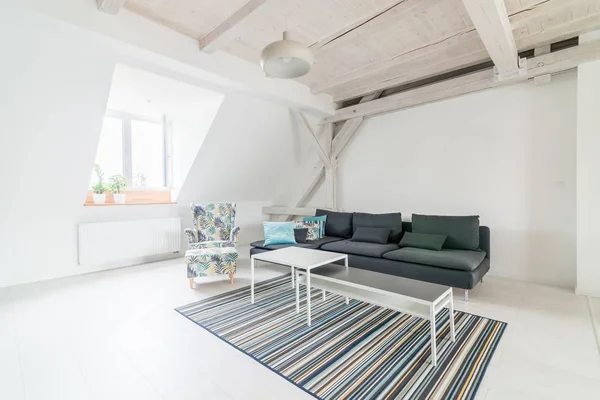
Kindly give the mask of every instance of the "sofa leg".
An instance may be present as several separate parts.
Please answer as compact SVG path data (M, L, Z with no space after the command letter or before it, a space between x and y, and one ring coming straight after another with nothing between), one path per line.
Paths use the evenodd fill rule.
M235 283L234 282L234 275L233 273L229 273L230 283L231 284Z
M190 289L194 289L194 278L189 278L189 281Z
M469 301L469 290L465 289L464 296L464 301L467 302Z

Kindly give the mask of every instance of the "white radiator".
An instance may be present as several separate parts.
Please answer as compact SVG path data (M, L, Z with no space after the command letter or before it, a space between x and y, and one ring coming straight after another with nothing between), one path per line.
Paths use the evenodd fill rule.
M121 266L124 262L139 263L152 260L153 257L181 251L181 222L179 218L157 219L79 224L78 231L78 258L79 264L84 266L114 264Z

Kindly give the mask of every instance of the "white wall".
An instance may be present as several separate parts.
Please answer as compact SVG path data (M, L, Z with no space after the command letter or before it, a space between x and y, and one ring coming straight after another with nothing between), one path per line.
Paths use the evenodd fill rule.
M599 110L600 102L600 61L579 65L578 72L578 94L577 101L578 105L577 124L577 293L591 296L600 297L600 260L598 256L598 248L600 241L600 173L600 114Z
M294 166L300 161L296 160L297 144L300 139L289 109L276 104L235 94L229 94L225 98L214 120L180 195L180 199L192 199L199 202L214 201L239 201L242 193L245 204L237 204L254 217L245 219L240 236L241 241L246 243L263 238L261 223L264 218L261 212L262 207L273 203L273 199L277 197L282 186L290 186L290 181L286 180L292 173Z
M110 207L83 207L115 66L122 63L193 84L201 84L193 77L206 74L186 66L186 75L179 70L168 70L164 57L124 47L93 33L18 6L19 1L0 2L0 46L2 50L0 104L0 175L6 188L0 198L0 287L10 285L94 271L77 265L77 227L78 223L182 216L185 227L191 225L189 207L191 201L233 200L238 203L238 224L252 228L242 233L242 241L255 240L256 226L260 225L262 205L270 203L270 186L280 188L283 171L270 165L268 157L293 154L293 138L286 108L247 95L233 94L215 129L207 133L208 150L199 153L181 190L177 205ZM137 21L130 29L147 28L150 23ZM122 19L117 19L116 30L125 30ZM173 46L173 39L168 32L165 40ZM102 15L103 27L109 26Z
M377 212L400 211L408 218L414 213L465 215L480 214L482 224L490 226L492 235L492 274L568 287L575 287L575 195L576 73L572 72L554 77L550 85L537 87L529 83L487 91L366 120L340 158L338 204L345 210Z

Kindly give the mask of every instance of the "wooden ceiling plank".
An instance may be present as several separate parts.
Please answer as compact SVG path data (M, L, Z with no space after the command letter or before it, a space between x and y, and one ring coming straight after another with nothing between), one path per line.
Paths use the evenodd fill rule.
M517 47L520 51L542 46L577 36L581 34L595 30L600 27L600 7L596 13L596 8L590 8L590 13L579 19L576 14L572 20L552 26L546 25L542 31L524 30L524 36L520 36L519 32L515 33ZM458 68L461 60L467 63L470 62L470 56L459 56L454 61L446 59L439 63L433 64L424 68L414 67L408 73L392 78L385 78L383 74L374 76L372 82L366 85L351 85L347 84L330 90L335 102L338 102L358 97L375 90L397 86L414 81L414 77L422 72L425 77L434 76L437 68L439 74ZM466 46L465 43L458 42L456 46ZM351 81L355 84L359 79ZM565 13L570 14L568 8ZM600 4L595 0L596 5ZM366 81L366 77L361 80Z
M223 38L229 32L238 24L250 15L269 0L248 0L245 4L217 26L211 31L199 39L199 44L200 50L210 53L215 51L218 49L219 43Z
M405 3L409 0L399 0L382 8L364 17L357 20L349 25L342 28L321 39L309 46L315 54L322 49L341 37L363 26L378 17L403 3Z
M486 70L400 93L362 104L337 110L335 115L323 119L321 123L333 123L359 117L367 118L372 116L458 96L498 86L502 86L525 81L538 76L560 72L571 69L582 63L600 59L600 40L531 58L527 61L530 67L527 71L526 75L513 80L501 81L494 79L492 70Z
M497 69L499 75L511 74L519 70L519 59L516 45L504 0L463 0L464 5L476 29Z
M356 81L372 77L371 83L394 78L390 76L385 77L385 72L415 59L428 57L442 51L454 48L472 47L474 51L482 45L481 40L474 27L470 26L470 20L460 0L452 0L458 13L465 21L466 28L430 42L406 52L363 67L342 75L329 79L324 79L312 85L311 89L313 93L327 92L334 95L337 101L358 97L369 92L359 92L355 89L352 95L344 98L339 94L356 88ZM511 9L510 21L515 16L544 4L549 0L536 0L526 1L518 0ZM551 0L552 1L575 1L573 0Z
M316 84L311 87L311 91L316 94L332 90L341 87L366 76L375 75L388 69L405 63L443 50L449 47L460 45L464 45L474 39L479 40L476 32L474 28L469 28L437 40L418 47L406 52L376 63L355 70L345 75L326 80Z
M592 4L598 4L598 0L590 0L586 1L578 0L550 0L545 2L536 4L510 17L510 19L513 30L521 28L527 25L531 21L535 19L541 19L548 18L548 14L556 12L563 12L573 7Z
M450 59L444 59L437 63L433 63L423 68L412 68L405 74L389 79L381 80L377 80L367 85L358 87L352 87L343 92L333 92L333 98L334 102L339 102L354 98L380 90L383 90L401 85L415 82L424 79L430 78L455 69L471 66L485 61L489 57L486 50L480 50L463 56Z
M580 18L574 18L568 22L557 25L551 28L547 27L540 31L520 37L519 35L515 35L516 42L519 49L526 50L564 40L577 36L581 34L596 30L600 27L600 8L598 12L590 14Z

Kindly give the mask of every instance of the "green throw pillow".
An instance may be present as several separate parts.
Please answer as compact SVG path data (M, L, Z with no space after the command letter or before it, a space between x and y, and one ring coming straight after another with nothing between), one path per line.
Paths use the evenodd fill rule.
M435 234L427 234L410 232L406 232L400 242L400 247L408 247L424 249L440 251L445 242L447 238L447 235Z
M479 247L479 226L479 216L446 216L426 215L412 214L412 233L434 234L447 235L447 239L443 247L449 249L468 250L477 250Z

